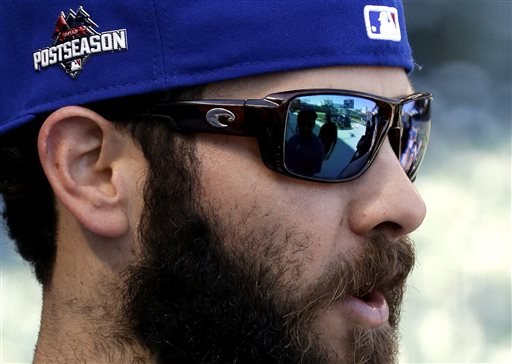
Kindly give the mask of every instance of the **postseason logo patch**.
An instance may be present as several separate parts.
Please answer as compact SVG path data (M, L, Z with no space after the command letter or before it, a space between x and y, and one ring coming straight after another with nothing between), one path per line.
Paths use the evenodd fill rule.
M401 33L398 14L398 10L394 7L370 5L364 7L364 15L367 34L370 39L382 40L401 41Z
M58 64L71 78L75 79L83 69L85 63L91 55L106 52L122 51L127 50L127 34L126 29L108 31L100 33L95 28L99 27L91 18L81 5L76 12L70 9L66 17L63 11L57 20L52 38L53 41L52 46L40 49L33 53L33 58L34 70L39 71L45 68Z

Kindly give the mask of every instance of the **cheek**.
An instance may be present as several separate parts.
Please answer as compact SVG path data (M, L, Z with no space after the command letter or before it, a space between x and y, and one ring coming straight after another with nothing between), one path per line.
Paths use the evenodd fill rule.
M201 205L207 207L206 214L213 210L218 219L214 222L223 232L230 231L224 242L232 249L245 249L265 260L269 258L287 266L286 272L300 278L302 284L306 285L316 280L324 271L327 264L349 247L344 242L349 241L345 220L344 192L339 186L306 182L284 176L269 170L261 161L256 140L247 138L214 136L202 138L197 143L198 158L201 162ZM266 242L273 244L273 249L263 248L258 252L253 241L251 246L244 246L243 241L258 239L256 246L264 246ZM280 255L278 260L276 256L266 257L264 252L270 255Z

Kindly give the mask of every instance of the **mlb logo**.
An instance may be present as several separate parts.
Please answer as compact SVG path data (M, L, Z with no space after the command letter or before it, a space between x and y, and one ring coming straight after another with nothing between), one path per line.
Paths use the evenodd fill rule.
M398 10L394 7L370 5L366 5L364 9L365 22L368 38L373 39L382 40L401 41L401 33L398 14Z
M71 60L70 67L70 71L73 72L78 72L82 70L82 59L76 59L72 61Z

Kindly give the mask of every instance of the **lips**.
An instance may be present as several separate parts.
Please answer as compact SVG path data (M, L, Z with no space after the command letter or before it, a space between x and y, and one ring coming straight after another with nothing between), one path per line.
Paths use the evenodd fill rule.
M341 302L343 309L346 313L354 322L358 326L369 328L375 328L383 325L387 323L389 318L389 308L388 303L382 292L378 290L374 290L362 297L348 296Z

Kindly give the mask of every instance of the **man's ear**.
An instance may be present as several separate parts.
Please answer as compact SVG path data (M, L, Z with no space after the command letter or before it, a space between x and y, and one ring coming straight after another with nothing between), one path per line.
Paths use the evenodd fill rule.
M129 183L134 183L133 174L124 163L124 159L128 159L127 143L134 147L129 135L124 134L114 128L112 124L97 113L82 107L71 106L59 109L49 116L43 124L39 134L38 147L41 164L58 201L73 215L80 225L94 234L109 238L119 237L129 232L130 222L126 205L130 190Z

